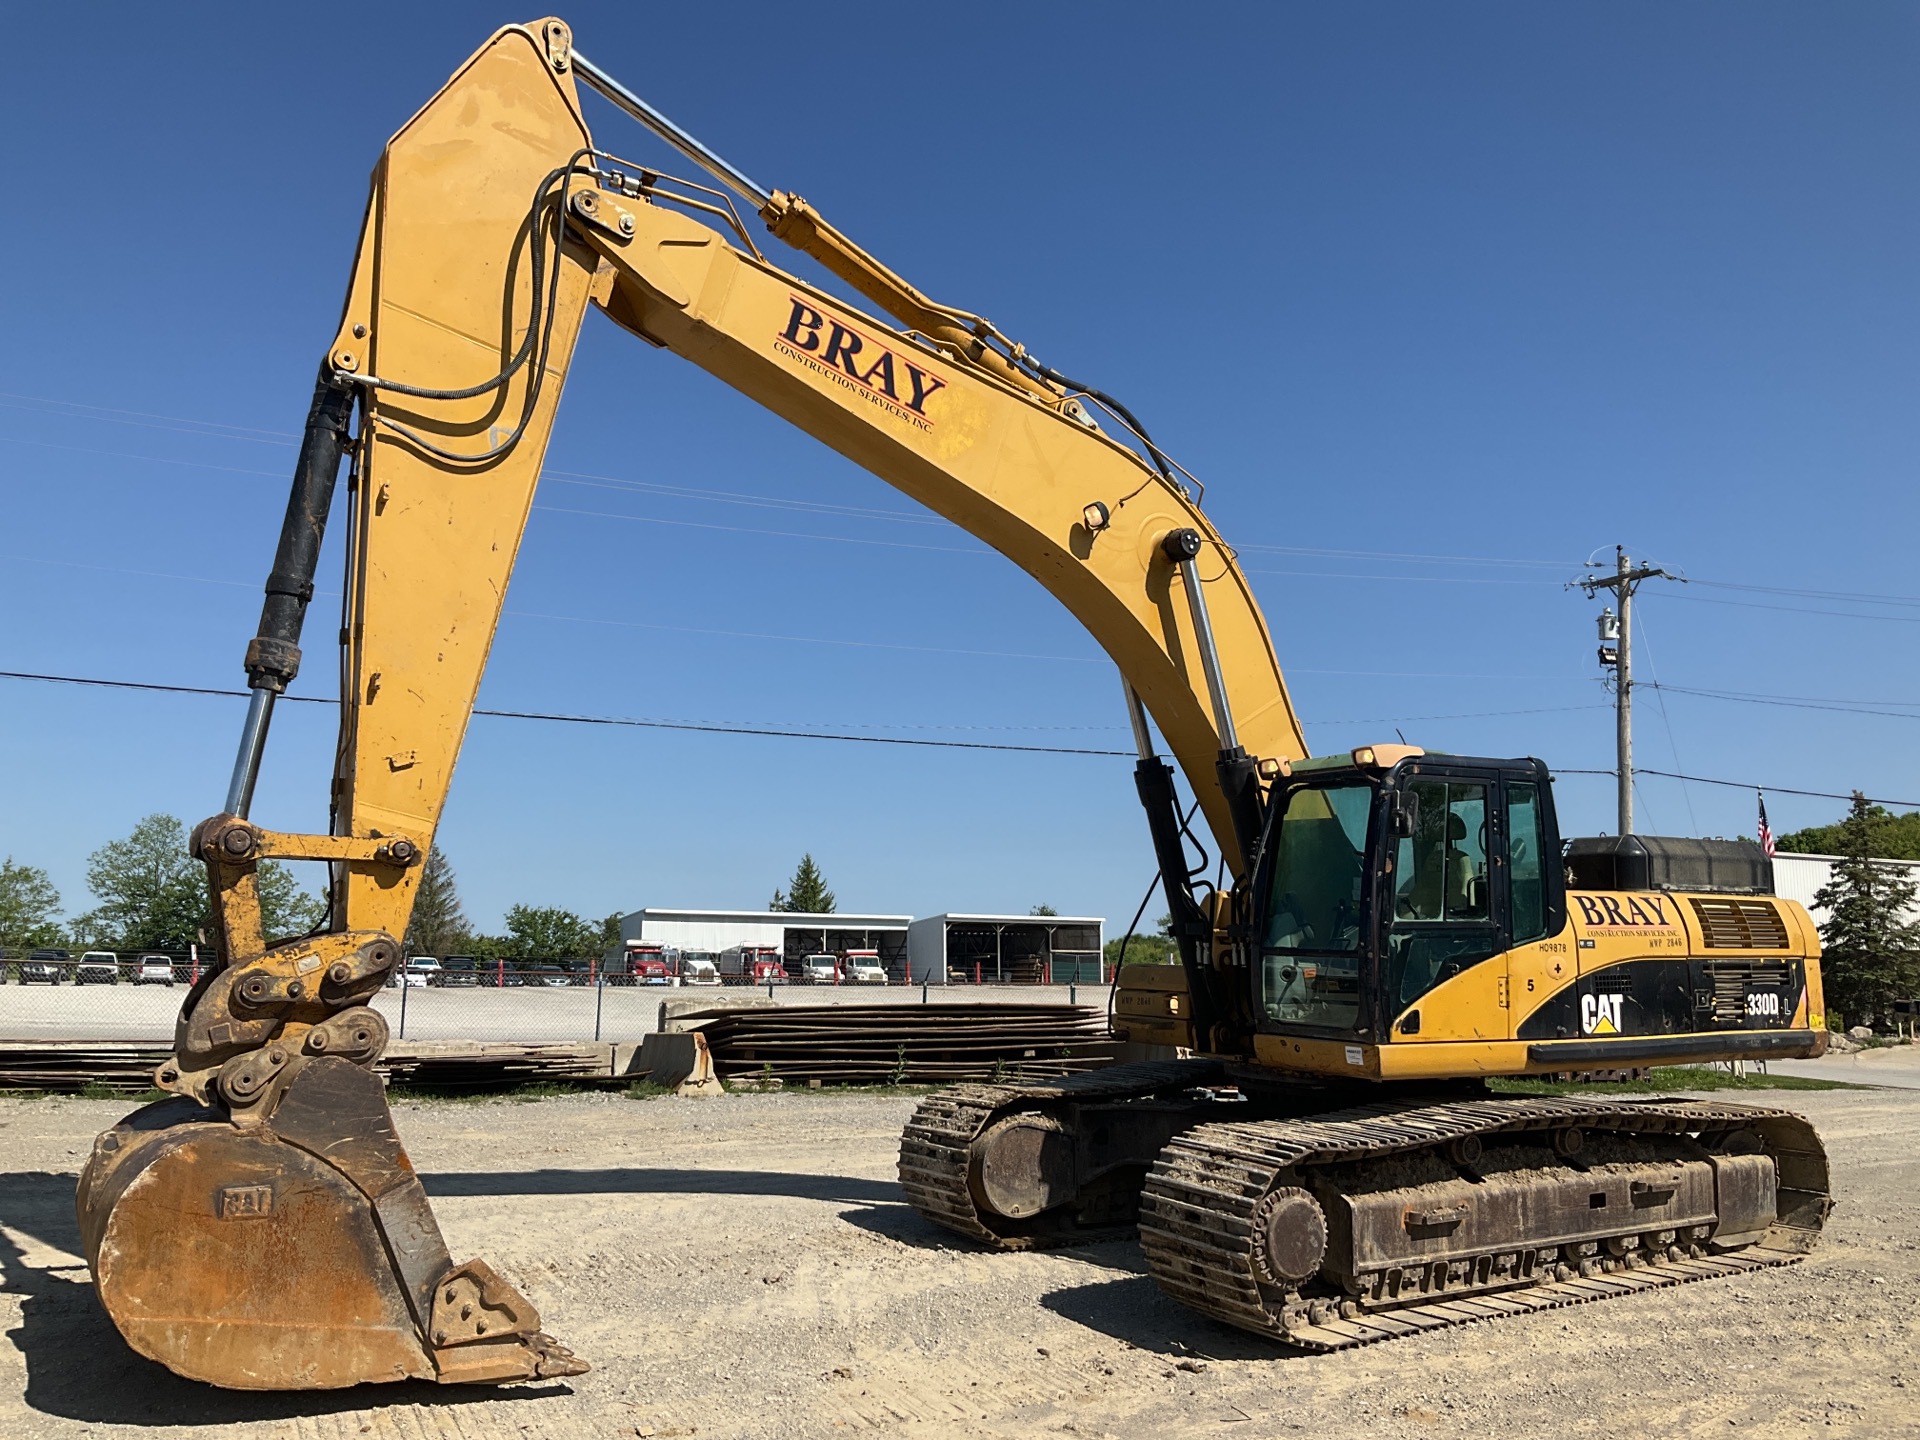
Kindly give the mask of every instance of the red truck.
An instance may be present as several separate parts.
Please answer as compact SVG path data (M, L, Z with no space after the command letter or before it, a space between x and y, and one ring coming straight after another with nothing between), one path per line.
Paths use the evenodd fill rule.
M718 959L718 967L723 983L758 985L771 983L784 984L788 979L783 954L778 948L767 946L733 946L722 952Z
M628 941L617 951L611 951L603 958L606 983L617 986L644 985L670 985L679 974L679 953L676 949L651 942Z

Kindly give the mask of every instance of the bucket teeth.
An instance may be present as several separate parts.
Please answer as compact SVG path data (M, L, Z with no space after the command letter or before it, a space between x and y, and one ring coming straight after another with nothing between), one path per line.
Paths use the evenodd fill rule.
M435 1286L431 1324L432 1356L441 1383L470 1383L569 1376L586 1373L590 1367L575 1357L573 1352L539 1327L539 1317L533 1305L483 1261L472 1260L452 1270Z
M481 1340L434 1350L432 1356L438 1384L494 1384L528 1380L561 1378L587 1373L590 1367L576 1357L572 1351L542 1330L529 1334L514 1334L495 1340Z

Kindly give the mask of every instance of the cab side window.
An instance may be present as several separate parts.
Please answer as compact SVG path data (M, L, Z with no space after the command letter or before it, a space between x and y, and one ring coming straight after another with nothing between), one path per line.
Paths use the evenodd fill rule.
M1547 933L1544 838L1538 785L1531 783L1508 783L1507 798L1510 844L1510 918L1513 943L1520 944L1543 938Z
M1437 984L1499 951L1498 934L1492 922L1490 869L1486 853L1489 840L1488 786L1481 782L1418 780L1407 787L1416 811L1412 834L1399 840L1392 878L1394 920L1388 943L1387 976L1389 1004L1404 1009Z
M1400 838L1395 866L1395 919L1418 921L1486 921L1490 919L1490 881L1487 862L1487 787L1481 783L1416 781L1408 788L1418 808L1413 835Z

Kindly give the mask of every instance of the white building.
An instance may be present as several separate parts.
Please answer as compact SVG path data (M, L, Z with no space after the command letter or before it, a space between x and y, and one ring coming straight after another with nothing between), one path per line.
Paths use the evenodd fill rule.
M1102 953L1103 918L1082 917L943 914L913 920L908 936L909 978L915 983L1098 983L1103 980Z
M909 916L648 908L622 917L621 939L650 942L685 952L720 953L734 946L766 946L779 949L793 972L805 955L860 949L878 950L891 979L904 980Z
M1797 901L1812 912L1817 924L1828 918L1824 911L1814 907L1814 894L1830 882L1833 868L1840 857L1780 852L1773 859L1774 887L1777 896ZM1887 860L1875 859L1875 865L1905 871L1909 878L1920 881L1920 861ZM1908 913L1908 919L1920 921L1920 897Z

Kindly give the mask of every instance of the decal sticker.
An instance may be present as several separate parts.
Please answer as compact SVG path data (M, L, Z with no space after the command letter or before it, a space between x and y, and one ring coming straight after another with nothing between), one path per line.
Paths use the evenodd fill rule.
M928 369L842 321L833 318L807 300L791 295L791 310L786 326L775 335L773 345L776 353L803 366L921 430L930 430L934 424L925 407L949 383Z
M1349 1045L1345 1047L1345 1062L1352 1066L1361 1066L1365 1063L1362 1047Z
M1585 1034L1620 1034L1625 996L1618 994L1588 994L1580 997L1581 1030Z
M1672 929L1676 923L1667 910L1671 896L1601 894L1597 895L1574 894L1569 897L1579 906L1584 924L1589 927L1623 929Z

